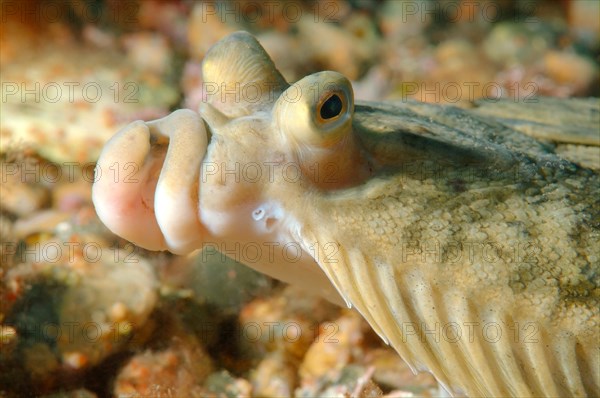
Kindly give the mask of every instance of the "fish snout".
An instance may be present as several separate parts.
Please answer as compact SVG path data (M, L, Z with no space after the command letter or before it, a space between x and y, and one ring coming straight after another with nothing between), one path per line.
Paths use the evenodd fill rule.
M92 190L93 201L99 218L114 233L148 250L168 250L177 254L186 254L200 247L207 233L200 220L198 207L200 166L207 150L208 138L204 122L198 114L190 110L178 110L163 118L149 122L135 121L124 127L109 140L103 149L97 163L95 180Z

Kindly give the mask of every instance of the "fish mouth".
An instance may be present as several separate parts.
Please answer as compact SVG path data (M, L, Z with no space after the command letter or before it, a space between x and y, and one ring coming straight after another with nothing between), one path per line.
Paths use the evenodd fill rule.
M201 247L208 233L200 220L198 202L200 191L199 179L201 164L207 152L208 142L212 135L204 120L197 113L190 110L178 110L163 118L148 122L136 121L126 126L115 134L104 147L97 162L92 193L93 202L100 220L114 233L148 250L168 250L176 254L186 254Z

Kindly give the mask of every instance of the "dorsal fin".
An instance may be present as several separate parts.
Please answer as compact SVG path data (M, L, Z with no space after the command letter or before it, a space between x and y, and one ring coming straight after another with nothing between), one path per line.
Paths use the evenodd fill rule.
M229 35L211 48L204 58L202 70L207 94L207 101L229 117L237 117L247 115L262 108L267 104L274 102L285 89L289 86L264 49L253 36L246 32L240 31Z

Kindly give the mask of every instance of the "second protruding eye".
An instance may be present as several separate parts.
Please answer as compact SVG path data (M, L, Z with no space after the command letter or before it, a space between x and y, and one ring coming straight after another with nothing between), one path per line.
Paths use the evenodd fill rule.
M347 78L337 72L327 71L308 76L289 87L279 98L273 112L279 132L292 142L300 146L323 147L330 147L341 141L341 139L351 132L351 127L353 111L353 93L351 85Z

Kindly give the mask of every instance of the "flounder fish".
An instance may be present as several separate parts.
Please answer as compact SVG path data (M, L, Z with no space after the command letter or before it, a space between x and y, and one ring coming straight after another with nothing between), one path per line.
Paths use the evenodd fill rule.
M356 308L385 342L391 345L415 371L430 371L450 394L474 396L600 396L599 314L600 202L598 172L557 155L551 142L534 138L523 132L550 131L575 144L598 146L599 107L597 101L540 99L530 104L484 101L467 110L408 101L355 103L351 83L341 74L329 71L312 74L291 85L286 82L260 44L249 33L237 32L217 43L203 60L203 82L207 98L198 111L178 110L164 118L149 122L137 121L122 129L106 144L99 159L93 198L99 216L113 232L145 248L183 254L210 245L224 252L251 249L249 266L284 281L302 285L336 301Z

